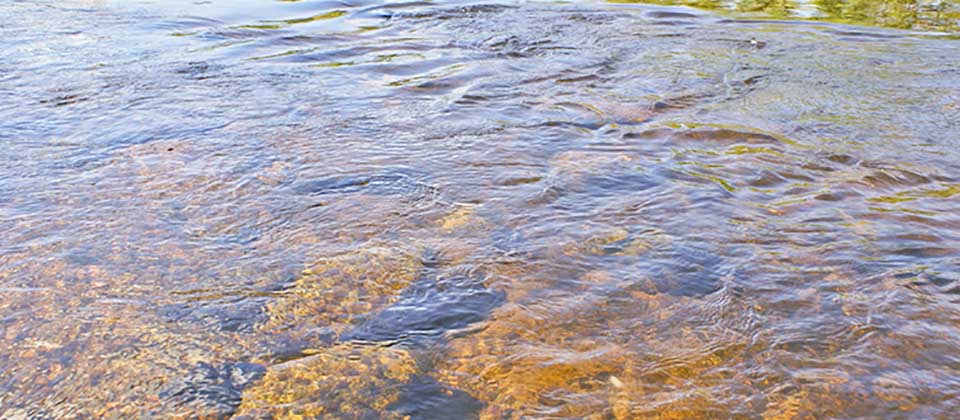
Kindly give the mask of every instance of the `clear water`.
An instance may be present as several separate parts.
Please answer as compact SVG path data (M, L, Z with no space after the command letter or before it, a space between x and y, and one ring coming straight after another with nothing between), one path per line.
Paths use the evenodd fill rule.
M960 46L945 35L805 20L774 20L656 5L585 3L170 1L29 1L0 2L0 316L0 418L296 418L951 418L960 407Z

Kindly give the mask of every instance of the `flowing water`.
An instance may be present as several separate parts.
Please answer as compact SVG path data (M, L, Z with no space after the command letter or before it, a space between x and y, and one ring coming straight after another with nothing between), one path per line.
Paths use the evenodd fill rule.
M954 418L960 405L960 52L949 21L916 19L904 30L640 4L217 0L183 1L12 0L0 3L0 384L0 418L619 418ZM805 5L830 11L828 1Z

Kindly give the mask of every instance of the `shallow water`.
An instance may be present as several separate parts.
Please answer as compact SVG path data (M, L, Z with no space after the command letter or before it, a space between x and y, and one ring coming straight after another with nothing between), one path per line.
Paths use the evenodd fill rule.
M960 406L960 42L938 34L821 22L744 18L686 8L632 4L566 3L171 1L31 1L0 2L0 237L0 398L1 418L278 417L385 418L951 418Z
M653 3L665 5L683 5L724 12L733 12L741 16L752 16L764 18L799 18L853 24L946 32L957 32L960 19L960 1L954 0L649 0L610 0L611 3Z

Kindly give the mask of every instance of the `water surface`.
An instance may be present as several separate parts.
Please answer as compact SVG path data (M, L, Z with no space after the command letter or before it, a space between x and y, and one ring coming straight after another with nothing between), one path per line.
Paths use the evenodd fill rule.
M0 255L0 410L2 418L284 417L375 418L951 418L960 404L960 43L940 33L802 20L781 20L658 5L586 3L167 1L24 1L0 3Z

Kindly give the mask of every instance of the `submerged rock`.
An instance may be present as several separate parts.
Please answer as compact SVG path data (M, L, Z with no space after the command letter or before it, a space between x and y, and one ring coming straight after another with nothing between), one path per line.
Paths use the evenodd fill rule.
M635 232L623 227L617 227L594 232L590 232L584 236L562 244L561 254L570 257L589 255L600 256L639 256L654 248L666 246L670 243L670 237L658 231L645 231Z
M558 154L550 161L551 173L552 176L567 176L577 180L597 174L609 169L628 164L635 159L629 155L621 153L598 152L588 151L570 150Z
M419 277L423 262L417 253L400 244L381 246L373 246L322 260L304 271L300 277L274 300L267 304L267 320L258 326L259 331L271 333L290 333L295 336L302 336L321 329L338 335L366 319L377 310L387 307L399 298L403 290Z
M674 419L719 417L742 400L730 400L729 395L747 396L757 392L749 378L730 366L750 362L742 358L742 350L753 339L727 330L660 329L664 319L671 318L679 323L693 318L691 325L704 321L714 303L663 294L649 295L638 292L616 297L594 294L587 292L527 299L521 303L505 305L495 311L491 320L473 334L460 336L450 342L450 350L438 364L438 380L448 386L463 390L486 404L480 415L480 419L569 418L611 418L618 419L661 418ZM744 385L719 392L712 386L719 381L733 381ZM716 300L730 300L728 295Z
M396 347L343 343L324 349L311 356L277 365L268 369L262 381L244 391L241 404L235 418L242 419L276 418L285 419L318 418L326 419L363 418L400 419L404 416L386 409L400 399L402 385L411 380L418 371L417 363L406 350Z
M608 382L611 375L621 375L630 358L621 349L592 340L582 329L586 325L577 323L570 312L555 320L544 318L520 305L509 305L498 310L494 318L481 332L453 340L448 357L440 362L439 379L449 386L465 390L476 398L488 404L480 418L519 418L543 416L549 413L537 410L545 404L554 406L549 415L563 417L580 417L603 412L605 401L599 397L611 393L616 388Z
M486 221L476 216L476 209L471 206L461 206L437 222L441 230L446 233L450 233L472 225L477 225L484 226Z

